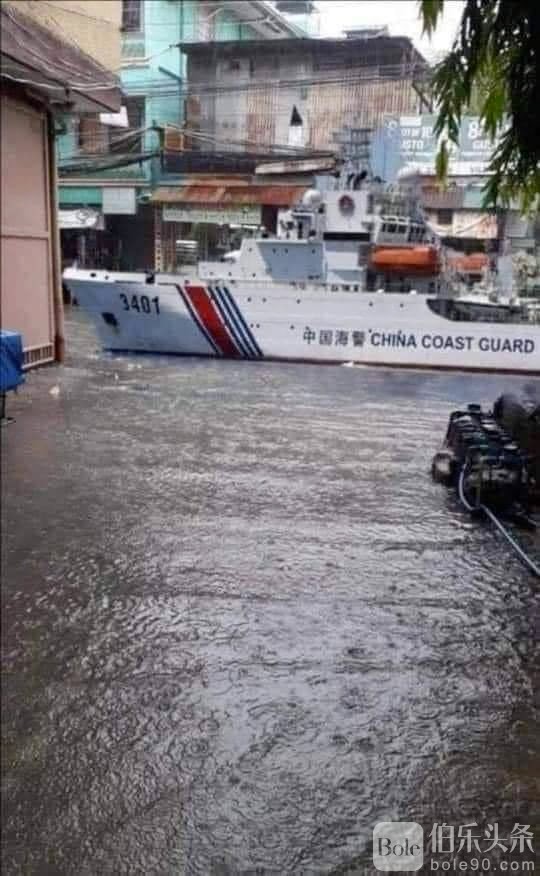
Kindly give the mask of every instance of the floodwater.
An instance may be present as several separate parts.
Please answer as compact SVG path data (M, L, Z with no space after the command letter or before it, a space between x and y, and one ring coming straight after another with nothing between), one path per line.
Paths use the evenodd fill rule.
M451 495L429 478L429 463L443 436L450 410L468 402L492 403L502 390L540 392L532 379L314 366L101 355L81 313L68 318L70 353L66 366L35 371L7 409L16 421L3 428L3 648L3 870L10 874L373 874L370 839L377 821L418 821L428 833L434 823L533 824L538 811L538 715L535 709L538 584L488 526L471 522ZM538 558L539 546L525 533L521 540Z

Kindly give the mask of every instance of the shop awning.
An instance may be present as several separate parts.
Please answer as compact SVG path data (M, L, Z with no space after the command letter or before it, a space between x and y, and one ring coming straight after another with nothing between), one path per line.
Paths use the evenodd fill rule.
M11 5L2 3L0 11L0 76L4 82L20 86L48 103L80 111L119 111L121 104L120 80L77 47L69 43L21 12Z
M152 196L151 201L155 203L186 205L209 205L217 207L242 206L263 206L288 207L292 206L298 202L307 189L307 186L293 185L261 185L243 184L239 185L200 183L189 185L172 187L159 187Z

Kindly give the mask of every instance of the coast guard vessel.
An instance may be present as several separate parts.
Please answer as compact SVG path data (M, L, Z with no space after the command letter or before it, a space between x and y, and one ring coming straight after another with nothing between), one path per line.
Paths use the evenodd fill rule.
M423 218L412 195L385 189L383 185L351 175L329 191L307 190L300 203L281 219L278 234L243 239L240 250L217 262L200 262L189 274L153 274L67 269L63 278L76 302L91 315L103 346L106 350L192 355L254 360L265 359L427 368L473 369L540 373L540 309L537 302L498 294L495 289L458 291L449 283L441 248Z

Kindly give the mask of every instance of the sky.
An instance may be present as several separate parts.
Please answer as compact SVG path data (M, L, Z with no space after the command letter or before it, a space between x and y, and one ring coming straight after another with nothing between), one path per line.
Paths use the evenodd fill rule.
M418 0L315 0L320 16L320 35L328 37L341 36L343 31L354 27L388 25L391 35L403 35L411 37L415 45L429 61L435 60L439 54L448 50L452 43L460 20L464 0L446 0L443 17L431 41L426 36L422 37L422 28L418 15Z

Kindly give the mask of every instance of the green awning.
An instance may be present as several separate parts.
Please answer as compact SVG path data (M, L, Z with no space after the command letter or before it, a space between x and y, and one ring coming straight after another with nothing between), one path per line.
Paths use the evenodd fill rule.
M102 206L102 186L59 186L59 206Z

